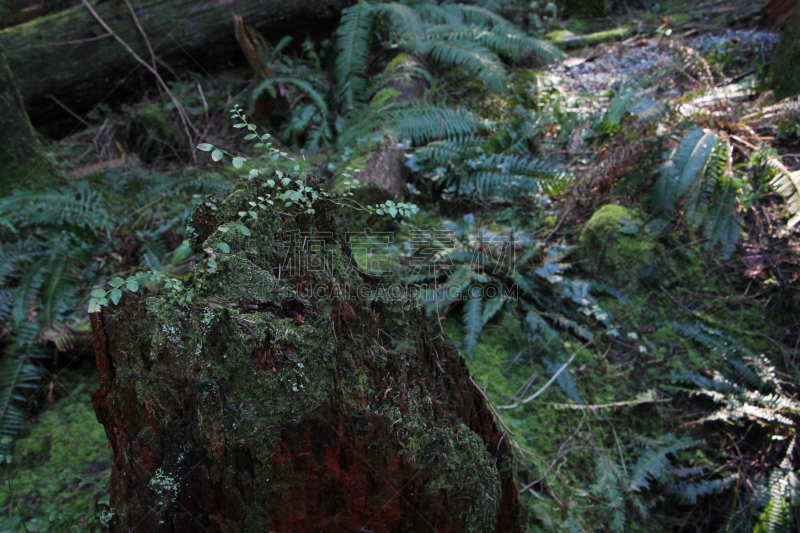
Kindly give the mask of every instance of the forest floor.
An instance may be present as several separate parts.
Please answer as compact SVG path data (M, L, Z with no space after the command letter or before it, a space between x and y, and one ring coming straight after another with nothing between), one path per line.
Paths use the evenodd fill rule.
M515 451L515 474L527 514L527 531L766 531L796 522L796 494L774 492L798 467L794 424L800 421L798 350L800 346L800 228L791 226L783 196L775 192L765 150L782 161L787 173L800 169L798 114L769 99L769 63L780 36L761 25L753 1L641 3L603 18L570 20L548 17L548 7L507 9L503 14L535 35L560 43L568 52L561 63L512 68L505 93L488 93L450 83L444 93L487 120L511 117L529 100L541 121L529 146L570 173L569 185L547 194L483 197L468 187L437 185L447 179L446 168L424 168L422 156L400 143L407 200L421 209L413 218L393 220L349 212L350 230L392 231L394 240L375 261L407 286L415 286L413 259L427 245L449 264L450 276L438 281L462 295L470 286L485 291L510 280L517 286L516 300L475 304L456 297L420 298L466 359L473 377L498 411ZM140 218L121 226L128 232L92 259L95 272L168 269L183 240L187 215L206 193L220 193L242 173L214 164L201 152L196 168L185 165L186 154L173 146L178 120L166 100L154 92L116 107L101 106L87 120L91 126L47 145L63 171L87 190L98 190ZM4 466L6 481L0 531L99 531L112 457L88 396L96 385L90 350L80 343L87 329L85 311L46 331L46 356L37 360L42 379L25 397L33 422L13 441L12 460ZM740 223L741 235L709 229L711 216L693 220L687 204L664 215L658 184L665 160L678 160L683 141L705 132L712 141L721 169L717 182L738 190L736 209L719 225ZM172 88L205 133L234 154L255 153L229 126L227 108L247 101L256 84L250 71L240 69L176 80ZM369 138L342 149L331 143L304 154L288 141L285 149L339 186L347 167L367 169L380 144ZM469 261L479 242L503 250L506 272L484 270ZM722 193L706 198L708 211L728 209ZM287 51L283 63L299 64L300 47Z

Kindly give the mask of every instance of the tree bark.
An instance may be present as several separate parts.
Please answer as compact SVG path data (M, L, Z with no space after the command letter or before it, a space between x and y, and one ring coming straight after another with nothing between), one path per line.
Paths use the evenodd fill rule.
M786 21L781 38L773 58L772 67L772 83L776 98L781 99L800 94L800 6L800 2L795 2L794 8Z
M320 532L520 532L521 503L511 473L511 446L498 429L481 394L470 380L465 362L412 296L401 294L399 285L356 271L345 233L345 222L331 201L317 202L315 215L287 215L279 210L259 211L258 219L247 221L250 237L229 230L269 188L259 179L241 181L223 201L209 199L192 220L195 243L203 258L216 249L217 271L206 277L205 292L190 305L180 305L166 288L156 295L125 295L119 304L92 318L101 388L92 396L98 419L104 425L115 456L110 485L111 531ZM192 283L197 284L205 267L198 263ZM231 253L222 253L216 245L224 240ZM313 186L324 190L321 178Z
M134 58L111 36L99 24L83 4L79 4L69 9L0 31L0 48L4 48L34 125L67 116L67 112L47 97L52 94L76 113L84 113L103 101L140 67ZM292 32L311 32L330 27L336 20L341 9L349 4L348 0L132 0L131 4L157 56L176 70L213 68L241 55L234 33L231 13L235 12L271 40ZM145 41L135 24L124 0L96 1L95 9L114 31L141 57L149 60L150 55Z
M0 0L0 29L24 23L34 19L58 12L73 6L79 3L79 0L39 0L35 1L27 0Z
M58 184L58 174L45 153L41 144L31 125L1 46L0 49L0 140L0 194L5 195L15 189L51 187Z

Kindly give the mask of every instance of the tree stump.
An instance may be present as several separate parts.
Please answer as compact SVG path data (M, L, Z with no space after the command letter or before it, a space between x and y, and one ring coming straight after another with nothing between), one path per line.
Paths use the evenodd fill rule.
M241 181L223 201L210 198L195 213L191 225L200 258L214 254L218 270L206 277L204 293L190 304L180 305L169 288L146 294L125 293L119 304L92 316L101 386L92 399L115 454L110 485L110 531L309 532L520 532L520 501L511 473L511 449L506 436L499 431L480 393L472 384L464 360L412 296L402 292L400 286L359 271L353 262L344 222L334 201L317 201L315 215L289 215L276 208L248 218L249 237L231 228L269 189L261 178ZM206 267L198 259L193 271L195 278ZM231 253L214 248L224 239Z

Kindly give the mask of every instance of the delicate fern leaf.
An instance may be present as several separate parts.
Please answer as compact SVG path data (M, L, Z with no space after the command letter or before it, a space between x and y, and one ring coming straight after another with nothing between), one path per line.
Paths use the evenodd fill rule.
M624 114L631 106L634 100L640 92L639 89L633 88L626 88L621 91L610 100L604 120L608 126L615 126L619 124Z
M730 179L730 167L732 152L732 147L727 139L721 138L717 144L704 172L689 186L683 206L687 222L691 225L696 226L702 221L706 214L713 194L718 184L721 185Z
M328 114L328 108L324 98L312 85L305 81L297 78L285 77L275 77L267 80L258 85L253 91L250 98L250 108L254 107L256 101L261 94L268 88L282 83L293 85L308 96L316 106L325 119Z
M31 364L29 354L13 349L14 343L10 343L0 360L0 437L14 438L24 426L29 416L14 403L24 399L18 394L17 389L22 388L31 388L35 386L44 374L43 370L36 366ZM0 452L7 453L7 449Z
M800 222L800 171L789 171L777 157L768 154L766 158L766 164L777 172L770 183L771 187L784 198L786 207L792 217L787 224L790 228Z
M656 214L669 214L674 211L678 198L684 195L692 184L704 174L718 141L718 136L710 131L696 128L689 131L679 144L667 157L660 170L660 176L653 188L653 209Z
M338 94L345 109L353 108L357 99L363 93L366 86L366 81L363 75L367 67L374 17L374 9L366 0L359 0L356 5L343 9L340 24L336 31L336 48L337 54L335 72Z
M639 458L633 471L626 489L629 492L636 492L649 489L651 480L659 480L670 464L668 456L673 455L682 450L692 448L703 444L703 441L687 438L682 438L664 446L656 448L647 447Z
M453 4L446 4L440 5L429 3L425 3L419 10L419 14L421 19L434 25L443 24L458 26L463 25L463 13Z
M722 256L726 260L730 258L741 235L743 220L739 213L739 205L737 199L737 192L733 179L728 179L719 187L710 202L712 206L708 212L704 229L704 234L708 239L706 246L710 248L720 243Z
M419 161L429 164L432 167L443 167L449 164L454 163L464 158L468 158L475 155L475 149L479 146L473 136L468 136L451 139L441 140L431 142L413 152Z
M549 194L562 190L570 180L570 175L561 168L535 158L509 155L492 155L475 165L475 171L469 172L466 178L467 182L475 184L479 191L488 195L496 195L515 190L530 192L539 192L543 191Z
M506 301L504 297L499 296L495 298L487 300L484 305L481 319L482 325L487 324L502 308Z
M794 436L780 465L772 470L769 476L767 488L768 500L765 508L758 518L755 531L763 531L767 533L780 533L793 531L796 504L798 496L798 478L793 466L792 457L796 443L796 438Z
M47 263L47 258L42 258L32 264L25 275L21 278L18 290L15 295L15 299L12 310L12 317L16 325L21 324L26 318L27 313L38 296L40 289L46 275L44 268Z
M466 4L456 4L457 9L461 12L464 22L474 24L485 26L490 28L499 27L507 27L511 26L510 22L501 16L485 8Z
M708 480L702 480L698 482L677 482L670 485L667 490L667 494L680 505L693 506L697 504L698 498L709 495L718 494L727 489L739 479L738 475L734 474L720 479Z
M502 91L506 81L506 71L494 53L476 43L468 41L438 41L427 44L426 54L435 62L445 66L450 65L463 67L485 85L489 91Z
M478 129L480 118L467 110L435 107L421 107L407 103L391 105L384 109L370 114L355 122L339 136L339 146L347 146L353 143L356 139L377 134L391 135L398 139L410 139L416 147L437 139L449 139L472 136Z
M42 313L40 317L40 323L44 326L51 326L57 319L59 315L58 311L59 303L63 303L66 296L71 296L74 292L79 280L76 275L69 271L69 267L73 266L69 258L63 260L51 262L48 266L49 273L43 284L43 290L41 291L42 307Z
M424 46L424 32L421 20L418 13L408 6L398 3L388 3L384 4L378 4L375 8L375 12L377 19L383 23L389 31L391 41L403 48L412 52L417 53L421 52Z
M637 116L640 121L651 124L655 123L669 114L670 109L668 103L664 100L648 102L648 106L640 105L642 101L634 105L635 108L629 109L630 112Z
M469 297L464 306L464 314L463 319L465 330L464 343L467 354L472 361L474 353L473 352L478 343L478 339L483 328L484 323L482 319L482 301L478 298L473 298Z

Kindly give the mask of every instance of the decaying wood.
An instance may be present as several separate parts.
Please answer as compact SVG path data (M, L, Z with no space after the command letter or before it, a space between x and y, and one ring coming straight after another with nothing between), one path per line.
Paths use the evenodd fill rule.
M10 66L34 123L50 122L59 117L68 117L67 113L46 95L52 94L77 114L83 114L102 102L114 91L142 75L152 84L152 79L135 58L100 25L82 3L24 24L0 30L0 48L5 48ZM337 20L340 10L350 3L346 0L231 0L227 1L165 0L143 0L132 4L136 15L151 43L155 56L178 71L189 69L210 69L227 64L241 54L235 37L231 14L236 13L272 41L291 32L312 32L331 27ZM96 13L140 57L150 57L146 42L136 25L125 2L114 0L95 4Z
M332 202L317 202L314 217L265 211L249 223L250 237L218 229L240 219L238 213L265 192L261 178L240 182L225 200L209 199L191 222L197 247L212 251L223 238L231 253L217 252L218 267L200 298L181 306L169 293L125 295L120 303L93 319L102 387L93 395L94 408L115 453L110 484L111 532L151 531L264 532L371 532L520 533L522 509L511 471L512 450L508 438L499 430L481 392L474 388L465 362L412 295L403 295L392 281L375 278L354 270L343 219ZM325 188L320 179L312 186Z

